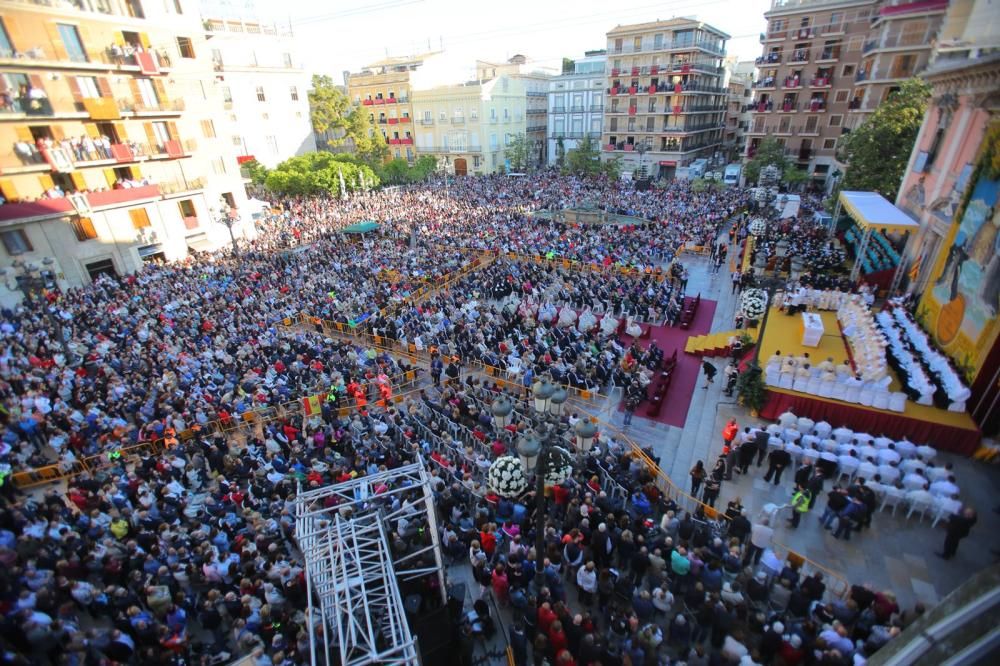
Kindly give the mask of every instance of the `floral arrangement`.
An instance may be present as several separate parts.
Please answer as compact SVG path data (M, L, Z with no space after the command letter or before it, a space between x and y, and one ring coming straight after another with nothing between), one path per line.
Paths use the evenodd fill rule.
M766 232L767 226L766 222L761 218L756 218L750 222L748 229L750 234L756 237L763 235Z
M746 318L755 320L760 318L764 315L767 304L767 295L765 291L759 288L750 288L744 290L741 297L741 310Z
M515 497L520 495L527 489L528 481L523 469L520 459L514 456L501 456L495 460L489 469L487 479L489 488L502 497Z
M550 454L551 468L545 475L544 481L547 486L557 485L568 479L572 472L572 457L566 450L560 447L554 447Z

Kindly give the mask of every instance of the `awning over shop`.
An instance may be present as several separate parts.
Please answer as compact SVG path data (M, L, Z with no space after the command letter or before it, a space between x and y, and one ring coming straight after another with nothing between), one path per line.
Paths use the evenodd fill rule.
M863 230L876 230L889 233L902 233L910 231L915 231L919 228L919 224L913 220L904 212L892 204L880 194L873 192L849 191L841 191L839 201L843 209L857 224Z
M186 243L189 249L196 252L210 252L216 249L216 244L214 243L206 237L194 237L186 239Z
M379 224L373 221L366 221L351 225L342 229L342 233L347 234L362 234L374 231L379 228Z

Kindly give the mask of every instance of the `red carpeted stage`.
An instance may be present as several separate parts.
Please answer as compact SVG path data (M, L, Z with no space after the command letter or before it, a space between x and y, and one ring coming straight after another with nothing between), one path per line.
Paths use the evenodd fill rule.
M979 446L982 436L973 421L966 416L972 429L954 424L908 417L903 414L777 388L768 387L769 400L759 414L766 419L775 420L786 411L818 421L825 421L836 427L844 425L855 431L866 432L875 436L883 435L895 439L906 438L918 444L926 443L938 449L970 456Z
M768 386L769 401L761 411L761 416L773 420L786 411L818 421L825 420L834 427L844 425L852 430L899 439L905 437L918 444L928 444L942 450L970 456L980 443L981 433L974 420L966 413L949 411L931 406L919 405L907 399L903 413L880 409L797 391ZM772 307L760 347L760 361L763 366L769 358L779 350L784 355L798 356L808 352L815 363L828 357L837 365L851 359L834 312L821 312L825 330L818 347L802 346L801 316L788 316ZM890 390L899 391L900 380L890 371L893 381Z
M689 337L709 333L716 308L716 301L702 299L688 330L679 327L659 326L651 327L649 340L639 339L639 346L646 349L650 340L655 342L668 359L677 350L677 365L672 376L671 383L659 413L656 417L647 415L647 403L643 403L635 413L635 417L646 418L675 427L684 428L690 403L698 382L702 359L697 356L683 353ZM622 346L629 346L632 342L631 336L621 335L620 339ZM722 367L715 381L720 381ZM623 410L623 405L619 404L619 410Z

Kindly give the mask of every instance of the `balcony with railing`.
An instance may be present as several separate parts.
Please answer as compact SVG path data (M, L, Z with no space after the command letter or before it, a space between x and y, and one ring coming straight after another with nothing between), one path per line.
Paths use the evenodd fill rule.
M802 87L802 82L800 77L797 73L796 75L786 77L783 82L782 88L786 89L797 89Z
M451 124L456 125L461 125L465 124L465 117L463 116L455 116L451 118Z
M810 51L807 49L795 49L792 53L789 62L794 63L805 63L809 61L810 57Z
M757 89L774 89L776 86L776 77L770 76L754 82L753 81L752 88Z
M780 64L782 61L782 55L779 51L775 53L770 53L764 56L758 57L755 61L755 65L776 64Z
M153 104L148 104L140 100L128 99L119 99L117 102L120 113L129 113L136 116L161 115L180 115L185 109L185 103L183 99L170 100L163 102L157 102Z
M841 56L841 48L838 46L833 46L829 47L826 47L821 50L817 56L816 61L818 63L839 61Z
M833 78L828 74L826 75L818 75L810 80L810 88L828 88L832 86L833 82Z

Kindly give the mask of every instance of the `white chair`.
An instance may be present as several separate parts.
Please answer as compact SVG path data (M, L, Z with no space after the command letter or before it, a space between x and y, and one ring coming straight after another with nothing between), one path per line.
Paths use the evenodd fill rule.
M807 390L809 378L796 375L793 381L792 390L800 392L808 392Z
M867 433L856 432L854 435L854 440L856 440L858 447L870 446L873 440L873 436Z
M797 423L799 432L807 434L811 432L816 422L806 417L799 417Z
M885 489L885 493L879 510L884 512L887 507L892 507L892 513L893 517L897 508L903 501L904 497L904 491L895 487L887 486Z
M925 444L917 447L916 452L917 454L923 461L928 462L932 460L937 455L937 451L935 448Z
M837 453L840 445L836 441L828 438L821 440L820 447L822 450L827 451L833 453Z
M784 447L785 443L780 437L772 436L768 438L768 451Z
M942 518L946 519L953 515L957 514L961 509L962 503L956 499L937 497L934 503L934 510L931 528L935 527Z
M817 449L810 447L803 447L802 458L803 463L806 464L815 465L819 458L819 453L820 453Z
M860 463L857 458L849 456L842 456L838 458L838 465L839 473L837 478L838 482L842 479L846 479L848 483L852 482L857 471Z
M890 438L883 436L878 436L873 441L874 446L878 449L887 449L890 444L894 444L894 440Z
M907 502L909 505L909 510L905 518L909 519L915 511L920 514L921 519L926 518L927 514L933 511L934 507L933 499L912 499Z
M861 399L861 394L862 390L860 386L847 386L846 389L845 401L853 403L860 403Z
M765 378L766 384L773 386L778 386L780 382L780 370L776 367L768 367L765 374Z
M777 421L779 425L783 428L795 427L799 418L789 411L783 413L778 417Z
M904 412L907 398L906 394L902 392L894 392L890 394L889 401L889 410L900 413Z
M791 373L783 373L780 375L778 387L783 389L792 390L793 385L794 381L794 375Z
M827 421L821 421L816 423L814 427L817 436L821 439L827 439L832 431L832 427Z
M807 383L805 391L812 395L819 395L823 382L816 378L810 378Z
M863 388L860 392L858 403L864 406L872 406L874 399L874 391L867 388Z
M875 394L872 406L875 408L883 410L888 410L889 404L890 394L884 391L877 391Z
M854 432L850 429L843 426L832 431L833 439L839 444L850 443L854 437Z
M780 437L784 430L784 428L776 423L773 423L767 426L766 431L769 436L775 437Z
M831 398L843 401L847 401L848 389L847 385L837 382L830 382L832 386Z
M836 388L836 382L821 382L818 395L822 397L828 398L832 398Z

